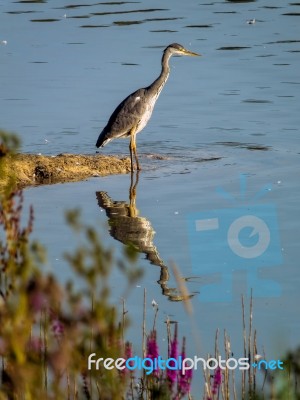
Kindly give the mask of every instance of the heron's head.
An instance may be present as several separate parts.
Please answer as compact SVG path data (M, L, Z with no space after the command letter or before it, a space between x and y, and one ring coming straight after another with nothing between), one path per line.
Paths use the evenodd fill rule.
M168 52L172 55L178 55L195 56L201 56L201 54L196 53L186 49L181 45L177 43L172 43L174 44L170 44L165 50L165 52Z

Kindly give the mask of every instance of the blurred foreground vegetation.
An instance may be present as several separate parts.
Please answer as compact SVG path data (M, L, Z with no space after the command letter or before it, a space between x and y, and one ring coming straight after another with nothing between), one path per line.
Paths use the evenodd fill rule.
M94 352L100 357L117 359L121 357L127 359L133 356L133 345L126 340L127 314L124 303L117 307L111 300L108 279L114 267L120 268L130 288L141 276L141 271L136 265L136 252L131 248L126 248L123 260L115 260L112 250L104 247L96 231L82 222L78 210L68 212L67 221L74 233L82 238L82 245L72 254L67 254L66 258L74 272L74 281L82 280L81 290L75 289L72 282L63 287L55 277L45 272L46 252L40 244L29 239L34 225L34 210L30 210L27 223L22 227L23 199L22 191L16 190L14 176L10 178L2 188L0 195L0 338L1 374L0 399L32 400L39 399L108 399L167 399L177 400L190 397L191 373L183 375L181 371L155 371L149 375L142 372L138 377L133 371L101 368L88 370L87 365L88 355ZM232 371L222 371L218 369L211 376L207 370L203 372L203 392L192 398L210 400L225 399L261 399L300 400L299 380L300 374L300 350L288 353L284 361L285 371L271 374L266 370L262 385L258 386L256 374L247 372L243 375L242 382L238 382ZM0 131L0 177L7 173L7 163L3 160L16 152L19 143L16 137ZM141 328L143 356L153 359L159 355L158 342L159 338L155 326L148 332ZM185 338L179 346L176 323L174 330L167 322L168 336L168 357L185 357ZM251 328L245 341L252 344L246 350L252 360L256 353L256 333ZM224 337L226 358L231 357L230 341L226 333ZM215 357L220 353L216 344ZM144 308L141 303L141 315Z
M110 399L143 398L180 399L189 392L190 382L181 377L181 386L175 387L180 377L173 376L171 383L167 376L155 372L151 377L143 373L137 377L129 368L122 371L115 369L94 368L88 370L88 356L95 351L97 357L117 359L121 357L127 359L133 356L132 344L125 340L126 329L128 325L127 314L124 303L117 306L112 302L108 280L113 268L117 267L121 270L128 285L126 292L141 276L142 272L136 265L136 251L130 247L125 248L123 260L115 260L112 250L104 247L95 229L82 223L78 210L68 211L66 218L74 234L80 237L82 243L73 254L66 254L65 257L74 272L74 282L80 282L81 291L74 288L73 282L69 282L64 288L55 277L45 272L46 253L41 244L30 240L34 222L34 210L30 209L27 224L22 227L23 199L22 191L15 189L15 178L11 170L0 193L0 355L2 360L1 369L0 399ZM19 143L15 136L0 132L0 178L7 174L8 163L6 157L13 157L17 150ZM154 357L158 350L155 327L147 334L141 330L144 344L144 357ZM141 303L141 315L144 307Z

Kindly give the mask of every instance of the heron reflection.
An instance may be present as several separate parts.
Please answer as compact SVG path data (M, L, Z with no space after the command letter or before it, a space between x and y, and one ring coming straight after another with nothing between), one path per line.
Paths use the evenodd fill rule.
M139 177L139 173L137 170L136 175L132 172L129 191L129 202L113 200L107 193L102 191L96 192L97 201L99 206L105 210L108 218L110 235L115 239L126 245L131 245L139 252L145 254L147 260L153 265L160 267L160 279L157 281L161 287L163 295L167 296L172 301L183 301L184 297L177 288L169 288L168 283L170 277L168 268L162 260L156 247L153 242L155 232L149 220L145 217L139 216L139 211L136 207L136 196ZM189 297L193 297L192 293Z

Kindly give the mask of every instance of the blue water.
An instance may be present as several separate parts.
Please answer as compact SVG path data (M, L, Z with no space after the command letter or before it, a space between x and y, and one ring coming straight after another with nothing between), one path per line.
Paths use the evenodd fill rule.
M264 347L269 359L279 356L287 349L299 344L299 227L299 124L299 56L300 50L299 5L282 0L279 7L269 0L242 2L183 2L175 0L87 4L54 0L41 3L4 2L0 3L0 98L1 128L18 133L22 139L22 151L41 154L76 153L93 154L96 139L116 105L131 92L152 82L159 73L161 53L166 45L175 41L201 54L202 58L174 57L171 61L171 75L160 97L150 123L136 139L143 169L139 177L136 202L139 214L149 222L155 232L153 241L161 261L170 271L169 288L177 286L170 265L176 262L183 277L195 277L186 281L189 291L197 294L193 298L194 316L203 354L213 351L215 328L227 329L232 341L232 349L238 358L241 354L242 330L240 294L247 296L248 273L254 274L254 292L264 278L269 282L263 297L254 299L254 324L258 333L259 351ZM50 269L63 281L73 277L61 254L67 249L72 250L75 245L64 222L64 210L80 206L85 221L98 228L106 244L115 248L116 256L122 257L123 244L109 235L107 214L97 203L96 192L107 192L112 200L129 202L130 177L126 175L92 179L77 183L30 188L25 191L26 204L34 204L36 218L34 235L48 248ZM199 247L199 263L195 263L188 224L189 214L196 213L209 216L212 210L226 210L232 221L238 208L270 203L276 207L276 216L270 212L269 217L277 221L281 260L273 257L271 266L257 258L248 271L242 262L231 266L224 254L224 265L213 267L214 277L207 275L212 254ZM132 320L129 336L137 343L141 324L143 288L147 287L148 305L148 328L153 318L152 298L159 304L159 322L168 316L179 322L179 334L187 336L189 356L198 351L191 333L191 323L181 302L170 301L158 283L161 268L146 260L145 253L140 255L138 264L145 270L144 278L134 287L127 301L127 307ZM223 276L232 283L232 299L206 303L205 287ZM128 141L113 141L102 150L103 154L128 155ZM116 272L112 283L114 301L119 301L122 276ZM226 238L219 237L217 230L208 243L226 243ZM282 292L274 298L268 291L276 282ZM241 173L247 175L247 187L240 186ZM226 198L220 196L220 186L229 194ZM163 327L160 331L161 340L167 336ZM260 199L255 196L267 185ZM246 23L255 17L255 24Z

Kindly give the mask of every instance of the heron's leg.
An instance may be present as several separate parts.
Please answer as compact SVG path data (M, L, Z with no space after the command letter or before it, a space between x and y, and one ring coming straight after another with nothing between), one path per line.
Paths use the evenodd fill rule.
M133 139L133 149L134 153L137 166L137 170L139 171L141 170L138 159L136 147L136 134L134 134Z
M134 147L134 151L137 167L137 171L140 171L141 169L140 165L139 164L137 153L136 148L136 143L135 143Z
M138 160L136 148L136 127L133 127L130 132L131 137L130 144L129 148L130 148L131 166L131 171L135 170L134 169L133 164L133 154L134 154L137 166L137 170L140 170L139 162Z
M130 152L131 166L131 174L132 174L134 170L133 163L133 136L131 135L129 147Z

